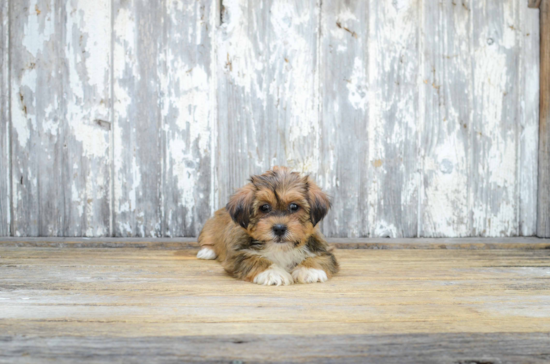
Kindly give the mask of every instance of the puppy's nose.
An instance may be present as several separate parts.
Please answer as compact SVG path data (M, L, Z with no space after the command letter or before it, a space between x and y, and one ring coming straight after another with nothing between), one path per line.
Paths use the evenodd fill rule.
M278 237L285 235L286 231L287 231L287 227L285 225L281 224L277 224L273 226L273 230L275 235L280 236Z

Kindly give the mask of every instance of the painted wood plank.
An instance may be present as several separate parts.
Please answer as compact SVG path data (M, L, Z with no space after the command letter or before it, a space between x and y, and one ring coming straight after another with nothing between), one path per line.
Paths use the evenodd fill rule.
M517 219L519 206L518 181L518 137L521 133L518 129L519 110L517 100L520 93L518 85L518 40L524 36L517 33L519 6L527 6L516 1L508 0L496 2L471 2L473 40L472 45L473 69L473 118L470 137L470 179L472 215L472 236L507 236L519 234Z
M533 147L538 145L539 134L540 56L540 32L539 11L525 7L520 1L519 12L519 25L516 29L517 45L519 54L518 75L518 100L522 100L518 104L518 156L519 160L518 171L519 208L518 215L518 234L522 236L536 236L537 228L538 172L538 151Z
M320 144L320 162L318 177L320 184L332 198L332 208L323 223L323 231L327 236L356 237L369 235L368 216L368 172L371 167L368 155L368 69L369 65L368 40L368 2L362 1L345 2L334 0L324 0L321 9L320 56L319 60L321 113L320 118L321 139Z
M0 236L10 236L10 231L10 154L10 130L9 107L9 4L7 0L2 0L0 3L0 70L1 74L0 79L0 176Z
M218 206L224 206L235 188L242 187L251 174L261 173L279 164L290 166L298 171L317 174L322 163L319 145L319 104L318 51L319 1L313 0L299 1L267 1L260 4L252 0L224 0L223 5L223 20L219 31L218 63L218 99L217 166Z
M419 235L431 237L458 236L469 236L471 232L470 226L469 175L469 136L471 127L472 99L472 80L470 42L471 11L464 1L423 2L421 31L422 59L419 112L421 115L419 124L421 165L423 176L420 184L419 221Z
M369 30L368 65L369 89L368 140L369 172L368 197L369 205L368 216L370 236L377 237L417 237L418 223L418 187L420 179L418 133L417 123L419 98L418 99L419 49L419 36L418 23L420 8L415 0L394 1L374 1L369 3Z
M547 0L541 2L540 15L541 26L540 59L540 126L538 182L538 214L537 235L541 237L550 237L550 2Z
M114 19L113 40L114 45L113 64L114 131L113 140L113 200L113 232L115 236L160 237L163 233L163 205L162 198L164 151L161 120L161 90L159 70L161 45L163 33L163 2L151 2L143 0L113 0L113 15Z
M11 91L12 131L13 233L17 236L103 236L109 234L109 185L110 73L110 0L103 0L91 2L83 0L61 3L51 0L25 0L11 2L11 44L18 44L11 51Z
M471 13L465 1L452 1L435 2L423 2L421 31L422 59L420 94L420 150L423 175L420 185L419 220L419 235L432 237L455 236L469 236L471 232L470 226L469 181L469 136L471 127L472 99L472 79L470 45L471 39L470 29L471 21Z
M214 210L213 201L213 180L215 176L215 150L214 139L217 125L215 108L216 94L213 85L215 81L216 61L214 53L216 25L219 21L219 8L216 1L207 0L169 1L164 2L163 17L163 33L161 43L160 79L164 144L164 177L163 196L165 229L163 236L198 236L203 224L211 215Z

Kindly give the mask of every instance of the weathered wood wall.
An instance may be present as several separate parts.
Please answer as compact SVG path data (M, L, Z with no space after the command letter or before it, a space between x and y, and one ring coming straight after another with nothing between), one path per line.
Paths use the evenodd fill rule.
M275 0L164 0L153 2L142 0L3 0L1 10L2 137L0 141L0 235L32 236L196 236L211 212L225 204L233 189L242 185L248 176L280 163L313 175L333 197L334 207L323 224L323 232L332 237L497 236L535 235L537 227L537 199L539 87L539 10L529 9L525 0L437 0L362 1L313 0L297 1Z

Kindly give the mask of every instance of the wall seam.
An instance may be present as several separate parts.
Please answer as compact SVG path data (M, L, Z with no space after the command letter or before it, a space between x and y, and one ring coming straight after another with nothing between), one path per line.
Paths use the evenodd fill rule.
M114 156L114 144L115 122L114 103L115 105L114 84L115 81L114 76L114 51L115 33L114 28L115 20L115 0L111 0L111 23L110 62L110 108L111 128L109 138L109 159L110 167L109 171L110 175L109 209L110 213L109 220L109 230L111 238L115 236L115 215L114 211L115 207L114 182L115 177Z
M165 74L167 73L168 52L167 48L167 29L166 16L168 9L165 0L162 0L160 9L161 13L159 14L160 22L162 26L162 31L160 37L161 45L158 54L161 55L160 61L157 57L157 91L159 99L158 100L158 122L160 141L161 170L159 194L160 210L160 217L161 221L160 228L160 237L166 237L166 204L165 200L166 192L166 176L167 156L168 152L166 147L167 143L167 131L164 127L165 116L163 112L164 108L165 96L161 79L161 75L158 72L159 71Z
M418 115L417 121L419 124L417 128L417 143L416 147L419 158L420 169L417 171L418 175L417 180L417 221L416 238L420 237L422 232L422 199L424 194L423 183L425 159L425 153L422 147L422 143L425 119L425 96L424 85L422 81L425 61L424 46L424 10L425 2L421 0L421 5L419 6L420 12L418 16L419 20L419 25L417 29L418 35L418 44L419 58L417 82L419 88L418 93L417 109Z
M522 183L520 173L522 165L521 160L522 153L521 152L521 134L523 129L521 124L523 119L524 111L523 106L519 105L516 109L515 123L516 162L516 179L515 190L517 207L516 212L516 236L522 236L521 222L522 202L521 189ZM516 78L515 83L517 88L516 91L516 97L522 95L524 88L524 84L520 83L522 79L524 62L523 43L523 36L518 36L516 31L515 35L516 39L516 45L518 50L517 57L517 66L518 70L516 74ZM522 17L521 12L525 10L517 8L515 23L522 25Z
M210 101L212 115L210 116L211 120L211 133L210 137L211 153L210 157L211 161L210 172L210 205L211 215L219 206L218 183L219 182L217 164L218 166L218 147L219 115L218 111L219 97L218 80L219 82L218 67L218 40L220 27L223 23L223 0L212 0L213 8L210 15L212 24L211 36L211 58L210 62L211 72L210 97L213 97Z
M12 59L11 55L12 47L11 37L12 31L12 8L10 0L6 0L7 4L8 28L7 42L8 42L6 49L7 49L8 67L7 74L8 92L7 96L8 110L8 120L7 124L8 132L8 141L7 150L8 166L9 170L7 174L8 178L7 190L9 203L8 214L8 236L14 236L15 227L14 217L13 188L12 184L13 174L12 145L13 141L13 129L11 97L12 91L11 83L12 69L11 65Z

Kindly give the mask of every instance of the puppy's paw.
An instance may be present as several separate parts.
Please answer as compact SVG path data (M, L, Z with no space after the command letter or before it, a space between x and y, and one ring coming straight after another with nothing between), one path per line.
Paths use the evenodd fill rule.
M327 275L325 271L320 269L308 268L301 266L299 266L293 270L292 275L295 282L302 283L309 283L324 282L328 280Z
M293 279L291 275L285 270L278 266L273 264L266 270L260 273L254 278L253 282L257 284L264 285L273 285L277 286L284 285L289 285L293 283Z
M216 253L212 249L204 247L197 253L197 258L200 259L209 260L213 260L217 258L217 257Z

